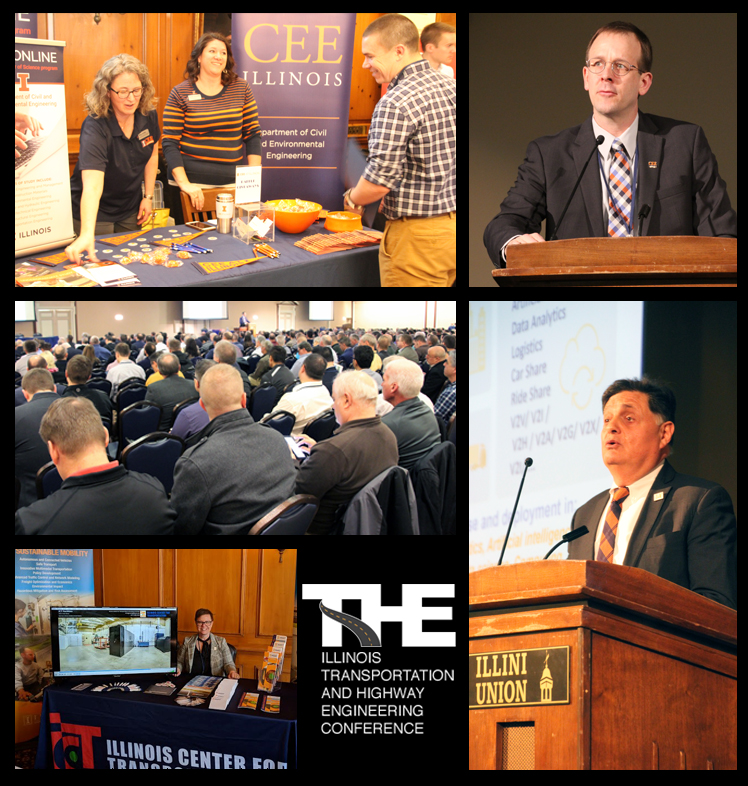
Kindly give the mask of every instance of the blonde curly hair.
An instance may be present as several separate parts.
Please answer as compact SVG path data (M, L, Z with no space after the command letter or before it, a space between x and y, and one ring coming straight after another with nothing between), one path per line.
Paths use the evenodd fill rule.
M155 92L147 67L135 57L125 53L121 53L112 57L104 63L98 72L93 82L92 90L84 95L84 104L90 116L95 118L108 117L110 113L111 105L109 90L114 79L119 75L126 72L135 74L139 78L143 88L138 109L145 116L156 107Z

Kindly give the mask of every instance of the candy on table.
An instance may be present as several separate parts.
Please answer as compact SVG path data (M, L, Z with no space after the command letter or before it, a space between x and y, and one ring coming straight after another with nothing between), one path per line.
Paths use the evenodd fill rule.
M276 205L276 210L283 212L308 212L316 210L314 203L307 201L305 201L298 199L292 200L280 200Z

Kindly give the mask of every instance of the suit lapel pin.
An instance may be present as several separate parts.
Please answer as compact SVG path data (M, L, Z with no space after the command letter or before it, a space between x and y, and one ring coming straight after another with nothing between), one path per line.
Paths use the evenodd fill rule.
M657 167L657 162L655 161L649 161L648 164L649 168L654 169L658 168Z

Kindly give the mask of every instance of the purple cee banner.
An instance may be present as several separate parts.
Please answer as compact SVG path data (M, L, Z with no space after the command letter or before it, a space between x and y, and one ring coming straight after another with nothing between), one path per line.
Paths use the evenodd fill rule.
M342 208L343 170L347 136L355 20L355 13L321 13L280 14L274 13L234 13L232 21L232 49L236 64L236 73L247 80L256 98L262 132L262 199L298 198L317 202L330 209Z

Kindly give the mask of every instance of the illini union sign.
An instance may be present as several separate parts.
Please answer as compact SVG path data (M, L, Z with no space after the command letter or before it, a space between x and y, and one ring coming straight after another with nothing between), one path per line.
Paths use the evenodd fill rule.
M508 706L569 703L569 646L501 652L488 652L469 655L469 709L476 709Z

